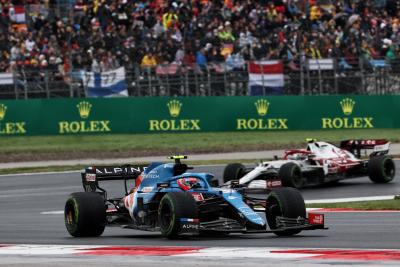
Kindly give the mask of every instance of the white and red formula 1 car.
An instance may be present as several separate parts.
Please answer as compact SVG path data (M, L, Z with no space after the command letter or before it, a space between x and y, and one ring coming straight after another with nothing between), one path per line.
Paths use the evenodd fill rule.
M339 147L329 143L316 141L315 139L307 139L308 143L306 149L295 149L285 151L283 159L279 160L261 162L256 168L246 168L243 164L237 163L228 164L225 168L223 176L225 186L229 186L233 180L238 184L247 187L255 187L266 186L265 181L268 183L281 183L279 185L300 188L305 186L316 185L338 181L344 179L368 176L374 183L387 183L393 180L395 176L395 165L392 159L388 154L390 142L383 139L359 140L346 140L341 142ZM372 150L368 159L362 159L362 151Z

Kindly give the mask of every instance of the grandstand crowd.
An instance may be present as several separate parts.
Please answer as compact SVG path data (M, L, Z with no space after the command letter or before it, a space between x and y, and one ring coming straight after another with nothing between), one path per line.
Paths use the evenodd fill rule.
M0 0L0 72L11 72L19 68L27 70L51 70L57 75L63 76L70 71L83 69L97 72L110 70L122 66L131 71L137 66L154 67L159 64L173 63L196 66L200 69L206 69L211 62L226 63L227 69L242 69L248 60L267 60L280 59L285 62L285 67L296 70L300 59L304 57L316 59L321 58L336 58L344 66L350 67L362 58L368 64L369 60L378 59L392 60L400 56L400 1L390 0L346 0L342 1L294 0L244 0L153 0L132 1L128 0L82 0L68 1L46 0ZM18 19L16 15L20 6L24 7L25 19ZM40 5L40 8L32 9L27 7ZM62 16L60 11L70 10Z

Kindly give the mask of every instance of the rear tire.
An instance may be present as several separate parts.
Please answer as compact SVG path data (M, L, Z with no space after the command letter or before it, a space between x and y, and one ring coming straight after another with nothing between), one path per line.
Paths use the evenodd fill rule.
M276 188L271 192L267 198L267 202L268 206L266 210L266 218L269 226L271 230L279 229L278 228L276 221L277 216L292 218L297 218L299 217L306 218L306 210L304 200L302 196L298 190L294 188L283 187L281 188ZM289 236L297 234L301 232L301 230L286 230L273 233L279 236Z
M186 192L169 192L161 199L158 211L158 219L162 236L169 238L173 238L177 237L180 231L180 218L198 218L198 212L196 203L192 195Z
M93 192L79 192L75 193L72 193L66 201L64 213L64 219L67 230L71 236L78 237L96 237L101 235L104 231L106 223L106 206L103 197L97 193Z
M296 164L292 162L290 162L283 164L280 168L278 174L282 182L282 186L297 188L301 188L302 187L304 183L300 167Z
M387 183L393 180L395 176L395 164L393 160L388 156L374 156L376 157L371 157L368 164L368 173L370 180L376 183Z
M244 176L245 174L245 167L243 164L239 163L231 163L226 166L223 173L223 182L225 183L232 180L237 180Z

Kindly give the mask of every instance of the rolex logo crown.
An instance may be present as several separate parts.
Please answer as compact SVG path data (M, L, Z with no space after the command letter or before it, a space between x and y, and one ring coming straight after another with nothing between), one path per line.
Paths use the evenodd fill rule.
M77 106L79 113L80 117L84 119L85 119L89 116L92 106L89 102L85 101L81 101Z
M256 101L255 104L257 112L260 116L263 116L267 114L270 103L265 99L260 99Z
M349 98L346 98L341 101L340 100L340 104L342 108L343 113L346 115L350 115L353 111L354 106L356 102L353 100Z
M7 109L7 106L3 104L0 104L0 120L1 120L5 117Z
M167 106L169 110L169 112L172 117L176 117L179 116L181 110L182 104L180 101L176 100L172 100L167 103Z

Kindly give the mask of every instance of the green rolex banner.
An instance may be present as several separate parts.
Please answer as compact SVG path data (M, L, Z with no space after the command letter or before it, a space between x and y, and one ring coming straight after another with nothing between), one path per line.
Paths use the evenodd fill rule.
M400 96L271 96L269 97L189 97L175 98L155 97L84 99L45 99L23 100L0 100L0 135L55 135L78 134L132 133L181 132L219 131L274 131L328 129L359 129L382 128L400 128Z

